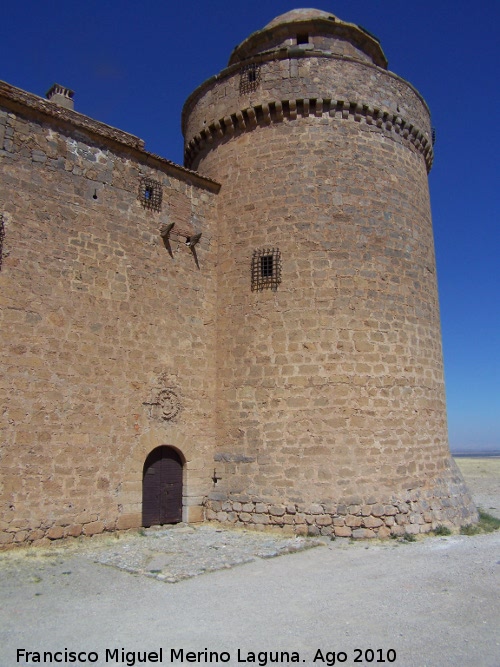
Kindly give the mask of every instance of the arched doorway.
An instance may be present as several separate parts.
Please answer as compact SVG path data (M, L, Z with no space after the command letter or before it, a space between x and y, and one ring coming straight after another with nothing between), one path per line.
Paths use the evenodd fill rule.
M142 525L145 527L170 523L176 523L182 521L182 492L183 462L179 453L169 446L160 446L150 452L144 464L143 473Z

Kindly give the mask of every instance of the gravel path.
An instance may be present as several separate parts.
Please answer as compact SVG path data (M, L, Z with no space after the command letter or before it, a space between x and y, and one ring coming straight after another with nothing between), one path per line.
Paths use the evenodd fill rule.
M225 530L215 525L188 526L184 524L111 534L96 535L92 539L82 538L55 541L49 548L20 549L0 553L0 571L13 573L21 568L35 568L32 577L37 578L46 562L68 558L76 554L93 562L115 567L130 573L138 574L169 583L175 583L188 578L252 562L260 558L272 558L327 544L330 540L298 537L283 537L277 533L266 533L244 530ZM484 459L463 458L457 460L477 504L486 511L500 518L500 458ZM337 546L349 541L337 538Z
M338 540L331 542L245 531L226 531L210 525L191 527L180 525L170 529L148 529L139 533L97 536L92 539L54 542L50 548L17 549L0 554L0 667L28 666L44 663L25 651L60 651L66 649L96 654L96 666L154 664L138 660L139 653L164 651L156 664L185 665L187 651L226 651L231 658L223 664L246 667L252 664L271 664L270 651L295 651L301 664L316 667L327 664L364 665L380 663L379 657L399 667L455 667L465 665L500 667L500 598L500 532L470 537L459 535L419 539L414 543ZM500 508L499 477L484 461L479 469L472 463L470 488L484 500L483 509ZM184 660L176 658L182 648ZM210 664L202 658L195 664ZM122 660L122 648L129 657Z
M171 583L209 572L225 569L251 562L258 558L271 558L300 551L322 544L322 542L301 537L284 539L280 535L258 533L246 531L228 531L209 525L194 527L180 525L164 529L149 529L142 531L137 535L130 535L117 539L106 539L94 549L85 548L85 556L99 563Z

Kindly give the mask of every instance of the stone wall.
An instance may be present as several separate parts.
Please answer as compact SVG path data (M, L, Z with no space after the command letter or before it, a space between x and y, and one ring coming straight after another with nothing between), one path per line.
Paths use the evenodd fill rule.
M166 444L180 452L183 465L183 519L191 521L207 519L253 528L272 526L297 533L365 537L424 532L438 525L458 525L476 520L477 514L449 455L435 262L427 176L434 156L429 111L417 90L384 68L386 60L378 42L365 31L317 10L297 10L271 22L272 35L256 33L233 52L231 65L192 93L183 110L186 169L147 152L141 139L0 82L0 211L3 239L0 265L0 405L0 546L140 526L143 464L151 450ZM272 283L258 282L260 256L273 256ZM310 18L313 29L306 39L298 34ZM186 241L201 233L199 244L190 248ZM335 22L335 36L323 21Z
M409 490L393 496L383 503L374 496L365 501L359 496L346 497L337 503L330 501L308 504L289 503L285 505L255 502L248 496L240 495L238 500L229 500L223 494L218 501L215 493L211 493L212 499L206 501L206 518L210 520L248 529L262 530L271 529L300 535L338 537L347 537L355 539L384 538L395 536L424 534L443 526L452 528L458 525L469 523L476 513L472 499L452 459L449 466L440 478L434 480L433 488Z
M5 227L0 284L0 318L2 333L0 384L1 424L0 455L0 544L21 543L141 525L142 468L147 454L158 445L172 445L185 458L184 519L199 520L203 517L202 501L210 487L214 441L215 327L215 257L214 198L219 186L143 151L140 140L32 96L10 88L5 92L0 110L0 207ZM161 194L161 202L144 198L144 178L152 179ZM202 232L202 238L192 252L184 243L187 235ZM161 225L176 222L168 240L160 236Z
M258 70L258 86L242 91L243 67L234 65L221 72L216 83L209 80L196 89L186 102L183 112L183 129L186 147L186 165L197 168L198 160L220 144L233 138L234 134L250 131L259 124L268 125L303 116L322 117L325 123L330 118L352 118L369 126L369 131L381 133L394 141L408 142L425 155L429 170L432 163L432 148L429 110L418 92L405 81L393 74L371 64L311 53L307 56L290 58L276 53L256 57L250 61Z

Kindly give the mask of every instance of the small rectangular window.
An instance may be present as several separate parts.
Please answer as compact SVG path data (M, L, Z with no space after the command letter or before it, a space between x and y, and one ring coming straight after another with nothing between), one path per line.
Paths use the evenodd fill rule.
M251 278L251 287L252 291L261 291L265 289L269 289L276 291L278 286L281 282L281 255L279 249L275 248L268 248L255 250L252 257Z
M304 44L308 44L309 42L309 35L306 33L299 33L301 34L297 34L297 45Z
M272 277L273 273L273 255L265 255L260 258L261 262L261 274L263 278L268 278Z
M145 208L151 209L157 211L161 211L162 199L162 184L158 181L147 177L143 177L140 179L138 199Z

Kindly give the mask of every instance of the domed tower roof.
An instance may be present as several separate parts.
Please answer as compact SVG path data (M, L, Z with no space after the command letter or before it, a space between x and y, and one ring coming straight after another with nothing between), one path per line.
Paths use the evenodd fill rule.
M301 8L289 11L275 18L262 29L253 33L233 50L228 64L232 65L249 59L258 55L295 47L305 52L309 50L344 53L339 45L346 42L364 55L363 59L369 58L374 64L387 69L387 60L378 39L362 27L352 23L345 22L329 12L312 8ZM355 58L351 50L348 55Z
M281 24L307 20L320 18L332 20L339 20L336 16L328 12L311 8L298 8L282 14L275 18L266 25L264 29L268 29Z

